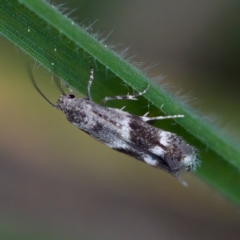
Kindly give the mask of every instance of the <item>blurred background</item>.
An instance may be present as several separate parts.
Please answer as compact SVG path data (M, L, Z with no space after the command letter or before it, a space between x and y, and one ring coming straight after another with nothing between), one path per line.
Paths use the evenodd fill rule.
M67 122L64 115L59 111L52 109L39 95L33 87L26 70L29 63L33 66L34 62L18 48L1 37L0 42L0 157L0 239L152 239L239 239L240 213L237 207L193 175L187 173L183 178L190 184L186 189L177 180L163 172L147 166L125 155L117 153L97 142ZM82 0L64 1L66 7L77 10L70 16L76 21L90 24L97 20L93 27L93 32L98 31L105 37L113 30L106 43L114 45L120 51L130 47L128 56L136 55L132 61L142 62L142 68L157 65L148 69L151 77L162 75L166 76L163 82L168 84L169 91L187 96L189 103L205 115L214 116L222 127L238 138L240 131L239 97L240 77L240 2L235 0L208 0L198 1L194 0L170 1L151 0L147 1L135 0L110 1ZM41 82L42 91L54 102L59 98L59 91L52 81L52 75L40 67L35 73L36 80ZM55 0L54 3L64 3Z

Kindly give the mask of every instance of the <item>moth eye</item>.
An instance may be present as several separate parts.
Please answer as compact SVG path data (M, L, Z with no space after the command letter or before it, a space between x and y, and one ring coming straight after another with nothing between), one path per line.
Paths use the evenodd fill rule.
M68 98L72 99L76 97L74 96L76 95L70 94L69 93Z

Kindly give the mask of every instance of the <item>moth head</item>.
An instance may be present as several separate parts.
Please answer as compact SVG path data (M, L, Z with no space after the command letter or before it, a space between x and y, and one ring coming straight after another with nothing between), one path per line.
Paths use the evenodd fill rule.
M58 100L57 101L55 105L55 108L63 111L66 107L67 103L73 99L75 99L75 95L71 94L62 94Z

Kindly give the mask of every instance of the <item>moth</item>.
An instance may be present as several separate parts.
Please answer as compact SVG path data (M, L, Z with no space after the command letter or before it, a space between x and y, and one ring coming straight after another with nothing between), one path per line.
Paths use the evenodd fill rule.
M47 102L51 104L55 108L60 110L65 114L68 121L75 126L91 136L100 142L113 149L131 156L151 166L161 169L177 178L182 184L187 185L180 177L179 172L183 169L188 171L195 170L199 163L196 156L196 149L188 144L180 137L173 133L160 129L148 124L149 121L156 120L180 118L185 117L182 115L147 117L146 114L142 116L133 115L122 110L103 106L108 101L119 99L137 100L137 97L147 93L149 86L143 91L133 95L116 96L104 98L100 105L93 102L90 90L94 77L94 71L91 66L87 90L88 94L88 98L76 98L70 91L70 94L62 94L55 104L51 103L40 90L31 73L31 78L34 85L37 90Z

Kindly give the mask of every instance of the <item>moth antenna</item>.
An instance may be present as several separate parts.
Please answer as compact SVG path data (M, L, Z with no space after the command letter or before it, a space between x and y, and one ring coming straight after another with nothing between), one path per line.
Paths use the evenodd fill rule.
M34 78L33 73L33 72L30 68L29 66L28 71L29 75L31 80L33 84L33 85L37 91L50 105L55 108L55 105L44 95L38 87Z

